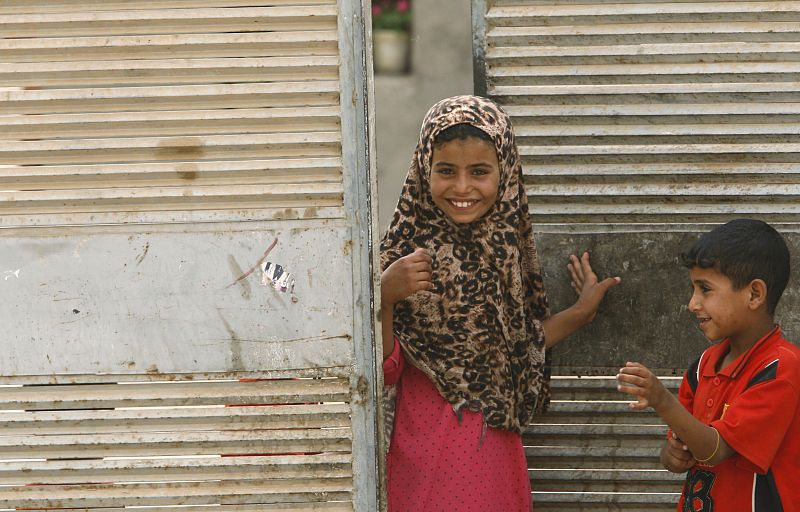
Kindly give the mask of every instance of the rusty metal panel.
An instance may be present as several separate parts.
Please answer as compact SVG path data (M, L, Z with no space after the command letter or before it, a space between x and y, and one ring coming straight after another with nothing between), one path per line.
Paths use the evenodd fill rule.
M11 508L70 507L214 505L340 502L338 506L352 510L352 441L349 378L274 379L140 382L120 380L109 384L7 386L0 395L0 421L4 426L0 442L0 503Z
M562 510L565 506L573 510L607 510L612 507L636 510L667 511L675 509L682 483L682 475L674 475L662 468L657 455L664 442L667 427L653 414L641 414L630 410L623 396L616 391L616 379L612 377L560 377L553 378L551 410L547 414L536 417L523 434L523 441L528 460L535 510ZM667 377L667 386L674 391L681 380Z
M796 2L577 2L559 1L515 2L485 1L483 35L478 53L484 82L475 85L506 106L514 120L524 161L532 212L540 225L686 223L718 222L730 218L732 207L740 215L753 214L779 223L799 219L789 184L800 163L799 124L792 105L798 103L798 50L800 46L800 5Z
M536 510L673 510L682 482L659 466L657 455L666 429L655 415L630 413L611 376L627 361L642 361L665 377L677 378L708 344L688 313L689 281L678 257L699 235L719 223L738 217L756 217L772 223L785 235L792 253L799 251L797 185L800 174L800 79L800 2L737 2L634 0L473 0L475 91L499 102L512 117L523 164L526 188L549 296L555 312L575 301L564 267L568 255L588 250L601 277L620 276L623 282L607 296L595 321L553 350L556 397L550 413L536 419L525 434ZM800 339L800 319L791 313L800 305L797 286L788 287L776 316L790 338Z
M556 366L601 374L635 358L669 373L680 373L707 344L684 307L688 299L685 270L679 264L679 254L696 238L715 224L746 215L772 222L796 246L798 176L800 172L798 61L800 38L800 5L796 2L533 1L481 0L474 2L476 89L501 103L513 118L525 174L525 183L552 302L558 309L570 303L572 297L562 265L569 253L589 249L604 275L621 275L624 284L608 297L598 321L553 353ZM798 319L787 313L797 305L797 292L789 289L778 313L788 334L800 333Z

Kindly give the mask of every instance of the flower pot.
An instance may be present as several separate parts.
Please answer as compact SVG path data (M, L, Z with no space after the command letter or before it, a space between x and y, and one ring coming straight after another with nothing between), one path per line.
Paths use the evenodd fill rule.
M375 72L379 74L401 74L405 72L407 68L410 42L410 38L407 32L395 30L377 29L373 31L373 55Z

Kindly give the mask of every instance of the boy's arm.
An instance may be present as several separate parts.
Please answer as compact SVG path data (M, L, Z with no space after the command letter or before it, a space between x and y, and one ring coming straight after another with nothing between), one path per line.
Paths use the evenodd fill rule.
M695 465L696 461L686 445L676 436L674 432L670 432L670 435L662 448L660 455L660 460L663 466L668 470L675 473L683 473Z
M697 462L706 465L715 465L730 457L736 453L714 427L706 425L692 415L678 400L673 394L669 392L651 371L639 363L627 363L617 376L619 383L618 390L636 397L637 401L631 404L631 408L638 410L650 407L661 417L692 454Z

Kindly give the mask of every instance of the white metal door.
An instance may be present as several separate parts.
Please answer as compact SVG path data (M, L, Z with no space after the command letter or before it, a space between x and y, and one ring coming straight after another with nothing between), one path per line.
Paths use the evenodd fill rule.
M132 506L234 510L378 510L376 379L372 312L371 168L368 122L370 102L365 52L364 5L351 0L118 0L90 3L74 0L1 1L0 7L0 187L0 323L3 327L0 371L0 508L69 508L114 510Z

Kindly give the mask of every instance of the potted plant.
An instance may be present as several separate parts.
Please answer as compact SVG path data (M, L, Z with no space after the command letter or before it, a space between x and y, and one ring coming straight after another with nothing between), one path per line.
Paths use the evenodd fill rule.
M385 74L397 74L404 73L407 68L410 42L411 14L411 7L410 0L372 0L373 54L376 73Z

